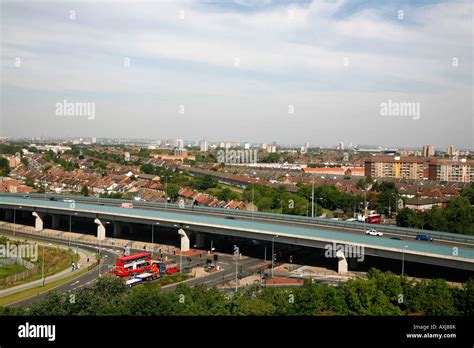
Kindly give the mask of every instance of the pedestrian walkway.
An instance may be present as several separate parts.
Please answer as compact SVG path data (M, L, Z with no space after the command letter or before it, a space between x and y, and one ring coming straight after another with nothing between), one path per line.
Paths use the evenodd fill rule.
M80 257L79 261L77 263L77 268L73 271L71 266L55 274L45 277L44 282L44 286L54 281L66 278L70 276L78 273L82 270L94 264L95 260L95 254L86 250L78 249L78 253ZM0 298L22 291L43 285L43 279L38 279L33 281L12 287L6 289L0 290ZM51 243L39 242L38 245L47 246ZM67 249L67 247L56 245L60 248ZM18 239L20 238L11 237L9 236L10 239ZM38 267L38 272L41 272L41 267Z

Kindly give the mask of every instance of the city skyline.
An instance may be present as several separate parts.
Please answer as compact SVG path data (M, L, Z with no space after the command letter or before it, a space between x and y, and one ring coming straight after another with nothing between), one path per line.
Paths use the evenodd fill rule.
M473 148L472 109L472 42L470 1L425 1L384 3L361 1L268 1L256 4L244 1L227 2L103 3L46 4L31 1L1 4L2 29L1 33L2 59L0 136L73 136L78 133L86 136L107 137L151 138L158 132L174 138L227 139L241 133L250 142L270 142L276 138L282 143L296 143L303 139L313 144L330 144L336 139L352 139L353 143L384 144L389 147L416 147L431 143L439 149L456 143L459 148ZM86 103L94 108L94 115L57 113L57 104Z
M89 143L103 145L112 145L122 143L130 144L135 143L136 146L143 145L158 145L159 142L168 141L175 141L178 139L183 140L186 145L193 143L198 147L201 141L205 141L210 145L215 145L221 143L239 144L242 148L246 143L253 147L265 144L271 145L274 141L277 147L300 147L309 144L309 148L325 148L329 149L333 148L337 149L341 143L345 146L343 150L350 150L354 148L363 149L409 150L416 150L423 151L423 148L428 145L433 146L432 143L422 144L407 147L403 146L391 147L384 144L358 144L350 142L343 142L342 141L325 144L314 144L306 141L299 143L280 143L277 139L267 142L253 142L245 140L233 139L222 139L182 138L172 138L164 136L149 138L108 137L82 136L60 137L4 137L0 136L0 140L4 139L12 141L28 141L32 142L37 141L48 142L74 142ZM460 147L455 143L443 146L434 146L435 151L444 151L448 148L453 146L455 150L466 151L471 151L473 148L464 148ZM169 144L172 148L172 143Z

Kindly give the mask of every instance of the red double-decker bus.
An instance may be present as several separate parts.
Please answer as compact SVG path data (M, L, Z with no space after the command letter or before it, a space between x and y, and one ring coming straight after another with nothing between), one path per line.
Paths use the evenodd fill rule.
M115 266L114 274L118 276L127 276L135 274L139 274L151 270L151 254L147 252L142 252L144 253L140 253L128 256L117 258Z
M381 214L371 214L367 216L365 220L366 220L366 223L377 224L381 224L382 220L382 218Z

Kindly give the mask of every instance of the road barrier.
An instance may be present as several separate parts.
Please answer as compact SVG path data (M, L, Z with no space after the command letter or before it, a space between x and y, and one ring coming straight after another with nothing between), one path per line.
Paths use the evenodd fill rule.
M199 206L189 205L182 207L178 204L172 203L147 202L121 199L58 195L35 194L21 195L23 194L0 193L0 197L2 196L20 198L37 198L48 199L53 198L59 201L67 198L75 200L77 202L84 202L92 204L99 204L104 203L120 205L123 202L129 202L133 204L135 208L153 208L183 212L199 212L238 217L268 219L289 222L303 223L329 227L340 229L349 229L366 230L375 228L379 231L389 233L399 234L414 238L419 234L424 234L438 240L454 241L474 244L474 236L446 232L407 228L403 227L372 224L357 222L339 221L316 217L310 217L262 212L256 212Z

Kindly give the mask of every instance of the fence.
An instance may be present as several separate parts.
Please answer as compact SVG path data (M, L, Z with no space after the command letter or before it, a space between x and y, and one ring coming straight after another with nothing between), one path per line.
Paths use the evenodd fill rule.
M0 278L0 285L3 285L7 283L12 283L17 281L22 280L36 273L36 266L32 263L28 261L18 257L16 258L11 258L9 259L14 259L13 262L16 263L20 264L27 268L27 270L13 275L2 278Z
M151 243L145 242L113 238L107 238L99 242L95 236L84 234L73 233L73 235L63 235L63 231L50 232L47 230L35 231L33 227L19 227L7 222L0 222L0 229L6 230L12 232L14 236L17 233L23 233L32 235L33 237L36 235L58 239L69 242L69 247L73 247L73 243L79 243L94 244L100 247L104 247L108 246L115 247L120 247L124 248L128 245L135 243L140 244L144 244L150 246ZM169 253L176 251L178 249L173 246L152 243L151 247L145 249L148 251L158 252L160 249L164 252Z

